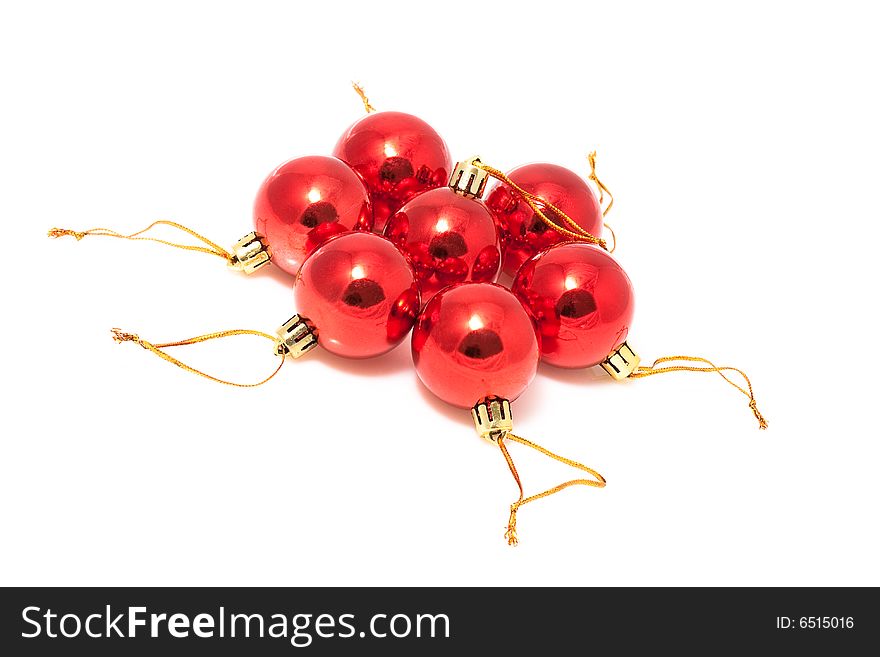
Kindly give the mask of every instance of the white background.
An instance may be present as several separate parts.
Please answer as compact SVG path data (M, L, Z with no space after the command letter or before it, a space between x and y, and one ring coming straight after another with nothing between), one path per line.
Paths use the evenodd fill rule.
M3 424L0 469L0 582L7 584L181 585L510 584L878 585L876 355L878 127L876 18L868 3L644 3L385 3L6 3L0 17L3 253ZM182 372L134 346L113 344L108 328L118 325L157 342L235 326L272 331L294 311L289 280L276 273L247 278L227 271L218 258L105 239L49 241L49 226L139 228L157 218L175 219L229 245L251 228L251 202L262 177L290 156L329 152L343 128L363 114L351 80L362 81L376 107L417 113L444 135L456 159L475 153L502 169L540 159L587 172L585 154L597 147L600 174L618 199L610 217L621 242L616 254L635 284L638 305L630 342L647 359L683 351L740 366L751 375L770 430L760 433L743 397L712 374L681 374L617 384L601 373L545 368L514 408L517 432L595 467L609 479L606 490L576 488L520 510L520 547L509 549L502 537L515 488L499 452L475 436L467 413L444 406L416 382L407 343L380 360L351 363L323 354L287 364L275 382L254 390L230 389ZM255 378L275 365L262 340L239 339L177 353L220 374ZM529 492L569 477L568 469L512 446Z

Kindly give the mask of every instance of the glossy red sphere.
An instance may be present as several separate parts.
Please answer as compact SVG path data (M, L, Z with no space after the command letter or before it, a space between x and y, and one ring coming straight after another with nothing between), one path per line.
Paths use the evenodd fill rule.
M496 395L512 401L520 395L534 378L539 360L539 351L534 326L527 312L517 298L507 289L493 283L463 283L445 289L436 294L419 315L412 337L412 355L418 375L427 388L444 401L459 407L471 407L485 396Z
M364 232L351 232L331 239L314 251L304 262L295 279L294 292L297 313L310 320L317 329L319 345L337 355L352 358L363 358L381 355L400 343L412 327L421 304L413 272L405 256L393 245L381 236Z
M612 256L598 246L581 243L566 243L557 245L527 261L516 276L512 289L529 310L537 326L542 357L545 362L564 368L583 368L597 365L625 340L633 318L634 300L632 286L628 276Z
M374 205L374 227L377 232L382 232L388 219L408 200L419 193L448 183L452 164L446 144L432 127L417 117L404 113L387 111L368 114L356 122L345 131L336 144L333 154L356 170L364 180Z
M497 222L503 256L502 271L512 277L527 259L554 244L570 239L544 223L521 197L505 184L499 182L488 195L487 204ZM561 166L545 163L532 163L515 168L507 174L512 181L527 191L536 195L559 208L581 227L597 238L602 236L603 220L600 203L587 181L576 173ZM557 223L564 226L564 221L558 217L554 217L549 210L543 210Z
M294 159L282 164L268 176L259 189L254 208L254 224L256 232L266 238L272 262L294 276L307 255L330 237L352 230L371 230L372 216L368 192L355 172L339 159L323 156L308 156Z
M493 282L498 274L500 259L496 227L489 211L481 201L461 196L447 186L422 193L406 203L389 221L383 234L411 258L418 279L423 303L428 301L437 291L449 285L466 281Z

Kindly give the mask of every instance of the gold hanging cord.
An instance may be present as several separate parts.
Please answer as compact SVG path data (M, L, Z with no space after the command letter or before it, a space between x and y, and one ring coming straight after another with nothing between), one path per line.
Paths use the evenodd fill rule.
M126 332L114 327L111 331L113 339L118 343L132 342L153 353L165 360L187 371L222 384L243 388L253 388L264 384L270 380L279 372L285 361L285 352L280 349L278 338L263 332L254 330L228 330L202 335L179 341L153 344L132 333ZM259 382L246 384L233 382L218 378L188 365L168 354L163 349L173 347L192 345L215 339L242 335L251 335L261 337L271 341L276 345L276 352L280 358L277 368L267 377Z
M178 223L164 220L154 222L142 230L126 235L107 228L95 228L84 231L79 231L63 228L53 228L48 231L48 238L59 238L65 236L72 236L78 241L87 236L102 236L137 241L149 241L188 251L202 252L222 258L231 264L235 261L232 253L217 244L191 229ZM145 233L158 226L167 226L181 231L201 241L205 246L179 243L154 237L145 236Z
M613 195L607 187L601 182L596 173L596 160L597 154L595 150L588 154L588 160L591 170L588 179L595 183L599 191L599 203L601 208L606 193L609 198L609 203L602 209L603 219L607 216L613 205L614 201ZM616 235L613 229L607 222L603 222L603 225L611 234L613 244L608 253L613 253L616 248Z
M689 356L668 356L656 359L652 365L644 367L640 366L630 374L628 378L643 378L664 373L685 371L690 372L699 372L718 373L725 381L738 390L749 399L749 407L752 411L759 424L759 429L766 429L768 425L765 419L758 409L750 379L740 368L725 366L720 367L705 358ZM745 388L727 377L724 372L735 372L739 374L745 383ZM704 363L708 367L703 367L683 365L673 365L657 366L675 362L689 362Z
M539 445L511 433L507 433L497 439L497 443L518 486L519 494L517 501L511 504L508 525L505 535L509 545L514 546L518 545L518 539L516 526L518 509L524 505L559 492L571 486L580 485L601 488L606 487L606 481L604 477L594 470L578 462L556 454ZM554 460L592 475L596 479L589 479L581 478L570 480L542 492L525 497L523 488L519 474L505 443L506 439L529 447Z
M608 251L606 240L593 235L579 225L561 209L538 196L527 191L515 183L504 173L498 169L488 165L479 160L474 160L471 164L475 167L480 169L507 185L523 198L530 208L541 221L561 234L573 240L595 244ZM562 220L561 224L552 219L543 211L542 206L552 212L554 216L558 216Z

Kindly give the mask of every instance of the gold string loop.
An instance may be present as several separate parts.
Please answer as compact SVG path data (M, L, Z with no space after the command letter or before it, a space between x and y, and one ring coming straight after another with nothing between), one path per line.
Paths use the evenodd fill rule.
M270 380L279 372L285 361L285 351L279 348L279 341L277 337L260 331L239 329L222 331L198 336L180 341L154 344L142 339L136 334L126 332L118 328L112 328L111 334L116 343L132 342L153 353L165 360L187 371L222 384L243 388L253 388L264 384ZM186 364L167 353L163 349L173 347L192 345L215 339L242 335L251 335L265 338L273 342L276 346L276 354L280 356L280 360L276 369L266 378L256 383L237 383L218 378Z
M230 263L234 263L234 256L229 251L191 229L178 223L164 220L158 220L141 230L127 235L108 228L94 228L84 231L79 231L63 228L51 228L46 235L51 238L58 238L66 236L72 236L78 241L87 236L100 236L139 241L148 241L162 244L184 250L205 253L219 257ZM202 242L204 246L180 243L143 235L158 226L167 226L183 232Z
M371 113L376 112L376 109L371 105L364 89L359 83L352 81L352 86L354 90L359 96L362 102L363 102L364 108L367 114Z
M530 208L541 221L561 234L573 240L595 244L608 251L606 240L593 235L578 224L558 207L542 198L525 190L514 182L505 174L497 168L487 165L476 158L471 164L507 185L523 198ZM550 211L561 219L564 225L559 224L544 213L542 206Z
M519 491L519 497L510 507L510 513L505 538L510 546L516 546L518 542L516 523L517 523L517 511L524 505L559 492L571 486L578 485L600 488L604 488L606 484L605 478L594 470L580 463L554 453L541 446L509 432L498 438L497 443L517 484ZM578 478L570 480L539 493L525 497L519 473L505 444L505 440L516 442L531 448L546 456L564 464L592 475L595 479Z
M768 423L758 409L751 382L748 376L739 368L728 366L717 366L707 359L701 357L685 356L669 356L656 359L651 366L640 366L630 374L630 378L642 378L658 374L683 371L717 373L728 383L749 399L749 406L759 424L759 429L763 430L768 427ZM745 388L729 378L724 372L734 372L740 374L745 384ZM667 365L676 362L687 362L704 363L706 367L683 365Z

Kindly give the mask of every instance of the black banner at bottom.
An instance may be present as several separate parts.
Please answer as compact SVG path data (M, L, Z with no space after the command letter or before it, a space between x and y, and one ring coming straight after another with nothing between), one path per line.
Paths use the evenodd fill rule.
M562 589L528 588L7 588L0 591L0 655L86 654L90 655L295 654L327 655L366 654L446 655L462 649L486 647L516 655L561 648L629 654L658 650L680 654L714 654L719 650L797 650L800 654L833 650L835 654L853 654L877 643L879 606L875 589L807 588L682 588Z

